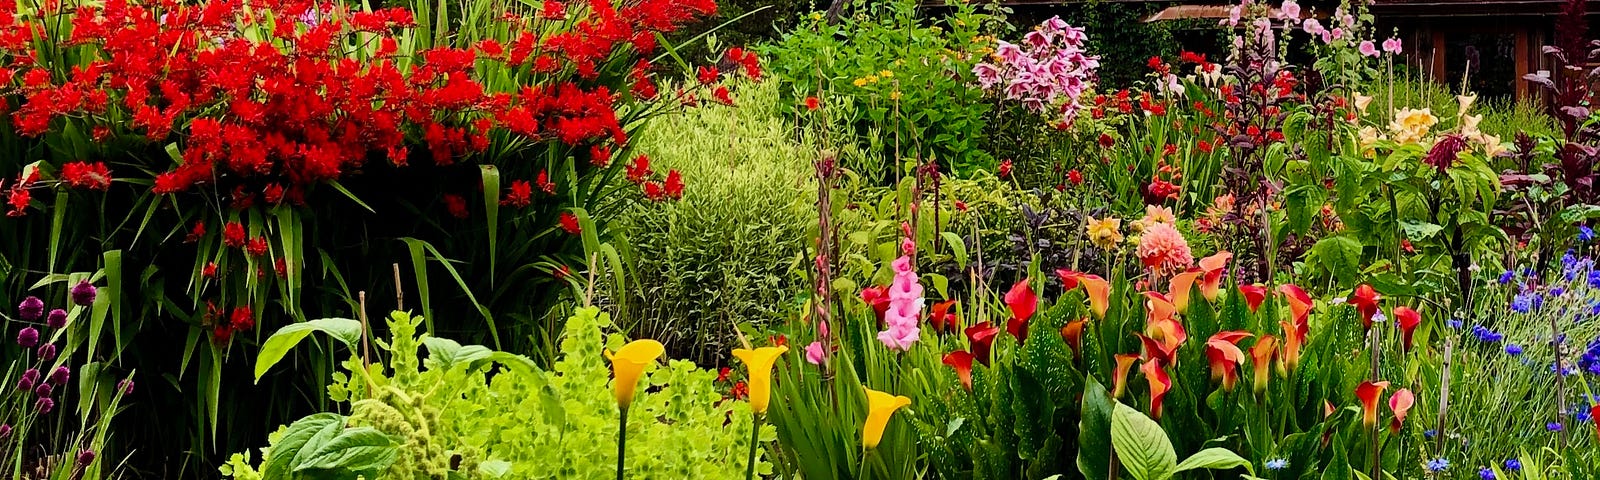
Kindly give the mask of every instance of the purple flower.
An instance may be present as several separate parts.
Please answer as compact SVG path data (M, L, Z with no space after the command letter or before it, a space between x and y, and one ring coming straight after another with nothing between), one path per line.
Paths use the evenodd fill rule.
M32 327L26 327L19 331L16 341L17 344L25 348L31 348L38 344L39 338L39 332Z
M133 393L135 384L131 378L126 379L122 380L118 383L118 388L122 393L124 395L130 395Z
M38 298L33 296L29 296L22 301L18 306L18 310L21 320L28 322L32 322L36 321L43 315L44 309L44 303Z
M7 438L10 434L13 428L8 424L0 424L0 440Z
M1519 344L1511 343L1506 345L1505 349L1504 349L1507 354L1514 356L1519 356L1524 353L1524 349Z
M1508 471L1516 472L1522 470L1522 465L1520 459L1512 458L1504 461L1504 468Z
M42 383L37 385L34 391L37 397L51 397L54 392L53 391L54 387L49 383Z
M80 306L91 306L95 301L97 289L87 279L80 282L71 289L71 298L73 303Z
M92 450L84 449L79 452L76 461L78 466L83 467L87 466L93 462L96 455Z
M1495 480L1496 477L1493 469L1487 467L1483 467L1479 469L1478 474L1481 480Z
M57 308L59 309L52 309L46 317L46 325L52 329L60 329L66 325L68 316L66 310Z
M59 385L65 385L70 378L70 371L68 367L64 366L58 366L51 374L49 380L52 383Z
M1562 424L1558 422L1551 422L1546 425L1547 430L1553 432L1559 432L1565 429Z
M46 343L39 346L36 352L38 356L41 360L48 361L53 360L57 354L57 348L54 344Z
M38 414L43 415L50 413L55 408L55 403L53 399L46 397L42 397L37 399L35 404L35 408Z
M36 369L30 368L24 372L18 381L17 388L20 391L25 391L32 390L35 385L38 381L41 373Z

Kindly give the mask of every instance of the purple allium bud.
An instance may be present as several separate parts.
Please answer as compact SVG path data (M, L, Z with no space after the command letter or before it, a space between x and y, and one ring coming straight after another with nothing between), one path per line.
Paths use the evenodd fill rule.
M0 440L7 438L10 434L13 428L8 424L0 424Z
M93 462L95 458L95 454L92 450L84 449L79 452L76 461L78 466L82 467L87 466Z
M25 348L31 348L37 345L39 340L39 332L32 327L24 327L18 334L16 340L17 344Z
M118 383L118 388L122 393L124 395L130 395L133 393L135 385L131 378L126 379L122 380Z
M50 311L46 317L46 325L52 329L60 329L66 325L68 316L66 310L57 308Z
M91 306L95 301L97 289L87 279L74 286L71 290L71 298L73 303L80 306Z
M36 402L35 406L36 410L41 416L49 413L55 408L55 403L53 399L46 397L41 397Z
M36 369L30 368L24 372L18 381L17 389L23 391L32 390L39 380L40 372Z
M53 360L57 354L57 347L53 344L47 343L39 346L36 353L41 360L48 361Z
M38 298L33 296L29 296L22 301L18 307L19 316L24 321L32 322L37 320L44 314L44 303Z
M38 397L51 397L53 393L53 387L50 383L46 382L47 383L42 383L37 386L34 392Z
M64 366L59 366L50 374L49 382L59 385L65 385L70 378L70 371L68 367Z

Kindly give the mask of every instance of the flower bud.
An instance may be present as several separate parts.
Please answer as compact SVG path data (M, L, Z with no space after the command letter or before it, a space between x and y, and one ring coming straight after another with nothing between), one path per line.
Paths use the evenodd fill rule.
M53 399L46 397L41 397L36 401L35 408L38 414L43 415L50 413L55 408L55 403Z
M68 367L64 366L59 366L50 374L49 382L59 385L65 385L70 378L70 371Z
M36 353L41 360L48 361L53 360L57 354L57 348L54 344L46 343L47 344L40 345Z

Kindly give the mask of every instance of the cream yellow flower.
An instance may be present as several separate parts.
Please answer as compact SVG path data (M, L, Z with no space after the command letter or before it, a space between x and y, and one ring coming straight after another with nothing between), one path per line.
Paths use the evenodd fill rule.
M866 83L873 84L877 83L879 81L879 77L876 75L868 75L865 77Z
M1465 115L1461 117L1461 132L1464 134L1471 135L1478 132L1478 125L1484 117L1481 115Z
M899 90L895 90L890 93L890 99L893 100L897 100L901 99L902 95L900 91Z
M1092 217L1087 217L1086 229L1092 243L1104 249L1112 249L1124 239L1120 229L1121 219L1109 217L1102 219L1096 219Z
M1176 224L1176 218L1172 208L1154 205L1146 205L1146 215L1140 220L1147 225L1151 225L1158 223Z
M1374 97L1363 95L1358 93L1354 95L1354 104L1356 108L1360 113L1365 114Z
M1431 113L1430 109L1415 109L1405 108L1395 113L1395 117L1389 126L1391 137L1395 142L1403 144L1420 142L1428 133L1432 127L1438 123L1438 118Z
M1358 133L1359 141L1359 145L1364 156L1371 158L1375 156L1375 143L1386 138L1385 136L1378 132L1376 127L1368 126L1361 129Z
M1474 103L1477 97L1476 95L1457 95L1458 107L1457 115L1461 116L1466 114Z

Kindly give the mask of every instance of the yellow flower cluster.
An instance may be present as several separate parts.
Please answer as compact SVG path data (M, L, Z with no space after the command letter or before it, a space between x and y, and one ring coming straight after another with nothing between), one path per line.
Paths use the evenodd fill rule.
M1438 123L1438 118L1431 113L1430 109L1416 109L1404 108L1395 113L1394 119L1388 127L1394 141L1401 144L1416 143L1426 136L1432 127Z
M1092 243L1100 248L1109 250L1115 248L1124 238L1120 230L1121 219L1109 217L1102 219L1097 219L1093 217L1087 217L1087 233Z
M1459 95L1458 100L1458 118L1462 135L1468 139L1473 149L1482 148L1482 155L1486 158L1492 158L1508 150L1498 136L1488 134L1479 130L1478 125L1482 119L1482 115L1470 115L1466 113L1475 101L1477 95Z
M1358 133L1359 141L1359 145L1364 156L1368 158L1373 158L1376 154L1376 149L1375 145L1378 141L1386 139L1384 135L1378 131L1375 127L1368 126L1361 129Z

